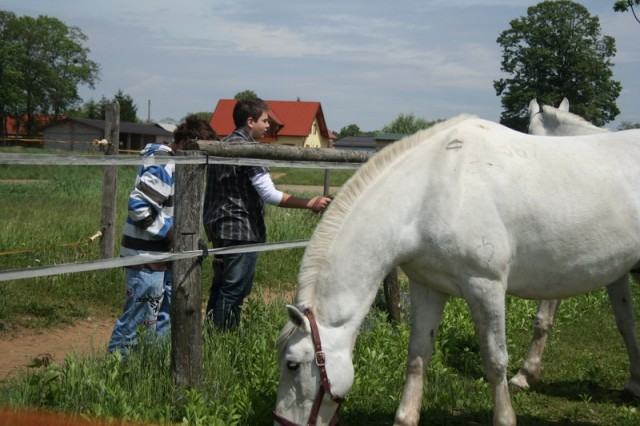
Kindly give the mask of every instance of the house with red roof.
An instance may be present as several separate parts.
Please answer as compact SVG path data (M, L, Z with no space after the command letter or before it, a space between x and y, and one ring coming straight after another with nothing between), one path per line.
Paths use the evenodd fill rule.
M334 138L333 134L328 130L320 102L297 101L283 101L265 100L270 108L269 114L270 128L268 134L259 141L261 142L302 147L319 148L326 148L331 146L331 142ZM236 99L220 99L213 113L210 124L220 137L224 137L232 133L235 129L232 113L237 101Z
M42 129L48 125L65 118L65 116L61 116L38 114L31 117L34 128L30 133L27 129L27 125L28 117L25 115L17 117L8 115L1 117L2 128L0 137L8 139L21 139L29 137L34 138L38 138L42 137Z

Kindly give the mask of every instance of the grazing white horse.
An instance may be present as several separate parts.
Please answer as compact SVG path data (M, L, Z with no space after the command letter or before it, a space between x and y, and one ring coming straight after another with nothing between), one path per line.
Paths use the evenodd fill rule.
M629 274L626 274L607 287L616 320L616 323L625 343L630 363L630 377L624 389L636 397L640 396L640 346L637 339L636 322L629 283ZM609 132L607 130L593 125L582 117L569 112L569 100L565 97L557 108L546 105L540 107L535 99L530 102L529 109L530 117L529 134L547 136L565 136L580 135ZM562 300L554 300L541 300L538 304L536 315L534 319L534 331L530 347L522 366L516 375L510 379L509 383L515 387L524 389L529 388L530 383L538 380L540 376L541 362L545 344Z
M420 416L425 370L430 360L445 304L450 296L463 297L470 307L487 378L492 388L495 425L516 425L516 417L511 402L507 376L508 358L505 331L505 294L534 299L557 299L585 293L617 280L640 262L640 167L640 131L630 131L562 138L538 137L517 132L493 122L463 115L431 127L386 148L370 159L342 188L316 228L303 257L294 306L287 306L289 320L278 339L278 360L281 372L274 415L275 424L329 424L354 381L352 354L359 329L375 297L380 282L394 266L400 266L409 278L411 303L411 329L404 388L395 419L397 425L417 425Z

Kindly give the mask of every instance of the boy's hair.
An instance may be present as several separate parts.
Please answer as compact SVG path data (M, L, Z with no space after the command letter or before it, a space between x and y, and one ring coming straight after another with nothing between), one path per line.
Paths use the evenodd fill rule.
M200 118L195 114L191 114L185 118L185 121L179 125L174 131L174 139L175 143L180 143L181 141L192 140L218 140L218 136L214 129L204 120Z
M250 98L248 99L240 99L236 104L233 111L233 116L234 124L236 129L241 128L245 126L249 118L252 118L257 121L264 112L269 111L269 107L266 102L258 98Z

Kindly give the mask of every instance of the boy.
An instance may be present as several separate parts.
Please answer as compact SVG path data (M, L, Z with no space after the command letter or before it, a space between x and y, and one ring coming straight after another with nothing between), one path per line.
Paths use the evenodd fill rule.
M310 199L295 197L276 189L266 167L256 166L236 166L217 164L208 165L203 220L207 236L215 248L266 242L266 232L264 220L264 203L289 208L303 208L318 212L324 211L331 202L331 198L319 196ZM216 255L213 260L213 278L206 313L208 319L219 329L233 330L239 327L242 303L251 291L257 262L258 252ZM260 99L247 99L238 101L233 110L235 131L223 140L229 142L253 142L257 139L262 138L269 128L268 114L269 106Z

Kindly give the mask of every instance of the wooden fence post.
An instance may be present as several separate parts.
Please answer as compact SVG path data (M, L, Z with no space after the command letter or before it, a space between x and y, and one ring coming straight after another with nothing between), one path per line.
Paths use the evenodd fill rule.
M383 289L386 303L389 322L397 324L402 320L403 306L402 306L400 289L398 279L398 268L394 267L384 279L383 282Z
M103 181L103 188L101 214L101 227L102 237L100 241L100 255L101 259L108 259L114 257L115 249L115 233L117 182L117 165L108 165L104 166ZM119 151L119 135L120 107L118 101L106 105L104 138L111 143L106 146L105 155L117 155Z
M174 383L178 386L194 387L200 381L202 369L202 322L201 269L202 259L193 258L174 261L173 268L171 319L171 372ZM178 164L176 168L176 182L174 202L174 251L179 252L197 250L202 226L202 202L204 189L205 165ZM200 155L195 151L180 151L177 155Z

